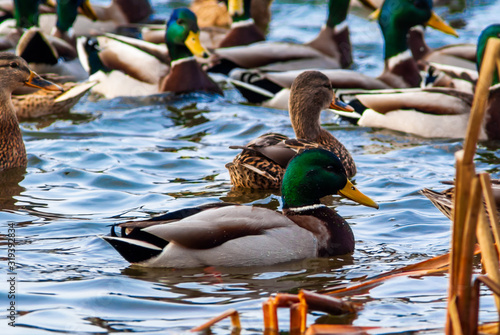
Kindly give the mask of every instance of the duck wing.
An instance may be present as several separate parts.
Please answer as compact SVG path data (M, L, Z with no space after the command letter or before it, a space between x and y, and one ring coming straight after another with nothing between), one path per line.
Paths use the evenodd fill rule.
M389 90L386 92L379 91L375 94L373 93L359 94L355 96L363 105L380 113L385 114L392 111L399 110L416 110L424 113L440 115L469 114L472 101L472 95L452 89L442 88L431 88L433 89L399 90L401 91Z
M107 241L128 261L146 266L167 267L229 266L269 265L292 260L317 256L317 245L316 240L311 232L298 226L292 221L278 212L263 208L247 206L229 206L221 208L211 209L189 216L183 220L152 226L139 230L145 234L153 236L157 241L151 238L147 241L142 239L136 240L114 237L102 237ZM160 246L159 241L163 241L164 245Z

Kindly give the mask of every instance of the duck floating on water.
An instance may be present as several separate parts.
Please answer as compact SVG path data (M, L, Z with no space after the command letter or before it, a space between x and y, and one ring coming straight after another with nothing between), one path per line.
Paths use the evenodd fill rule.
M216 49L214 53L220 57L220 63L212 67L208 71L228 74L233 68L252 68L261 67L268 71L281 71L301 69L338 68L347 67L352 63L351 46L348 27L345 21L349 7L349 0L330 0L328 7L328 17L325 25L320 31L316 38L306 44L297 44L277 42L261 42L239 47L223 48Z
M377 204L359 191L348 179L341 161L331 152L321 149L309 149L296 156L290 161L285 174L282 187L283 213L259 207L234 205L224 203L185 209L166 214L147 221L130 222L119 225L122 229L122 236L116 236L113 227L111 235L102 237L110 244L129 262L140 266L185 268L211 266L266 266L296 260L319 257L327 257L352 253L355 245L353 233L347 222L333 210L320 203L320 198L333 194L339 194L366 206L378 208Z
M201 67L194 56L207 57L209 52L199 42L199 29L196 18L193 12L186 8L179 8L174 10L168 22L165 37L170 63L170 67L158 58L166 59L167 55L160 52L156 56L135 47L133 43L140 43L131 39L122 39L118 37L105 36L92 40L83 41L78 50L84 65L92 76L100 82L92 91L101 94L108 99L118 96L141 96L165 92L186 93L197 91L203 91L223 95L222 91Z
M420 70L408 47L407 35L411 27L424 24L432 18L437 17L432 10L432 2L419 0L408 1L404 0L387 0L382 7L378 16L378 22L384 38L384 70L376 79L355 71L326 69L323 71L330 79L334 87L343 89L356 88L367 90L390 88L420 87L422 79ZM230 74L234 84L250 102L259 103L271 99L265 105L276 108L286 108L289 92L286 88L289 88L294 79L301 71L295 69L291 71L270 71L266 66L249 70L233 70ZM448 33L453 30L441 20L435 19L439 23L434 27ZM264 89L263 95L259 89Z
M361 126L390 129L409 133L428 138L463 138L466 131L473 99L473 95L456 89L435 87L437 88L405 90L391 90L368 92L354 95L361 104L357 104L362 115L357 123ZM500 83L498 74L495 74L489 92L489 96L483 98L488 99L485 117L479 137L480 140L500 140ZM477 65L480 69L480 66L488 38L500 38L500 24L489 26L483 30L478 39L477 56Z
M289 161L296 153L309 148L323 148L331 151L339 157L349 178L356 174L356 167L354 161L345 146L325 129L320 126L320 114L323 109L330 108L348 111L353 111L352 107L346 105L336 100L330 82L326 76L317 71L307 71L300 74L295 80L292 86L289 112L292 125L297 139L290 139L283 135L271 133L263 135L244 146L235 146L231 148L239 148L244 150L230 163L226 164L233 186L257 189L275 189L280 188L285 169Z
M15 110L12 104L11 95L14 90L25 85L26 86L55 91L62 91L61 87L53 83L43 79L34 72L30 70L26 61L12 53L0 52L0 132L0 171L11 168L26 166L27 162L26 151Z

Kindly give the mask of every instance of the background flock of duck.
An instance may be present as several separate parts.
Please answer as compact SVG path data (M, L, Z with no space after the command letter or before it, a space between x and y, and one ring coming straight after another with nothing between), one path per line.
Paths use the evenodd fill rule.
M425 44L424 35L426 25L450 34L457 34L433 12L431 0L386 0L373 16L377 18L384 40L384 72L375 78L347 69L353 62L349 30L345 20L350 7L350 0L329 0L327 21L315 39L303 45L265 41L270 1L230 0L225 6L212 1L194 1L192 9L175 8L165 26L143 25L141 39L124 35L140 26L152 14L148 1L134 1L135 10L128 1L113 1L110 7L94 7L86 0L65 1L57 4L55 8L24 0L16 0L12 19L5 19L0 28L4 50L15 48L15 54L6 52L0 55L1 92L1 135L0 170L27 165L27 157L17 119L69 111L88 90L106 99L121 96L141 96L169 92L180 94L201 91L224 95L220 85L230 83L251 103L288 109L296 138L291 139L279 134L265 134L250 142L232 147L242 150L227 166L233 187L257 189L281 189L284 213L224 203L185 209L148 220L120 224L122 234L103 237L130 262L153 267L192 267L214 265L268 265L292 260L351 253L354 249L354 238L348 224L334 211L321 203L320 198L333 194L340 194L364 205L377 208L377 204L357 190L347 179L357 174L355 162L344 145L320 125L320 112L328 108L340 111L343 117L352 118L361 126L387 128L427 137L462 137L465 131L479 68L488 38L500 38L500 25L487 26L479 36L477 45L454 45L432 50ZM480 139L500 140L500 80L495 76L488 99L487 116ZM373 10L378 7L366 1L366 6ZM41 10L56 13L39 15ZM200 30L201 21L204 26L216 25ZM46 90L33 92L34 87Z

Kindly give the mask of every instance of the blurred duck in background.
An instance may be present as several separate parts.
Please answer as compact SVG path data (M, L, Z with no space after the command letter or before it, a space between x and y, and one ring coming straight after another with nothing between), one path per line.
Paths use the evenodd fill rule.
M78 49L82 62L93 78L100 82L92 90L108 98L119 96L141 96L164 92L185 93L196 91L210 92L223 95L222 91L201 67L194 56L201 57L208 57L208 52L201 44L199 38L200 33L195 14L187 8L179 8L174 10L167 24L166 33L164 37L168 51L170 66L153 55L121 40L106 36L89 39L82 38ZM160 58L165 59L166 55L159 55Z
M385 128L409 133L428 138L464 138L466 130L473 98L473 94L452 88L437 88L430 88L407 90L392 90L368 92L355 94L356 101L352 101L358 112L362 114L358 122L359 125L368 127ZM500 84L498 73L495 73L489 92L489 96L482 97L487 101L485 119L479 135L479 140L500 140ZM483 30L478 39L477 48L477 67L480 68L487 41L491 38L500 39L500 24L489 26Z
M453 29L444 23L432 10L432 2L425 0L387 0L382 7L377 15L379 24L384 38L384 69L381 75L376 78L370 77L358 72L347 70L332 70L328 68L321 71L329 77L333 86L339 89L356 88L367 90L395 88L419 87L422 81L421 72L409 49L407 41L407 35L412 26L425 24L431 20L434 27L446 33L455 33ZM289 88L296 76L304 70L280 71L269 71L269 67L264 66L256 69L246 70L237 69L231 72L230 76L235 85L250 102L259 103L266 101L264 105L276 108L286 109L288 104Z

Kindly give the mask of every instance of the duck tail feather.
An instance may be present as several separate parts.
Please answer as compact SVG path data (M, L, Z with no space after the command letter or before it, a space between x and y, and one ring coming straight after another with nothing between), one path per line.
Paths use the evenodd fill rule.
M117 250L124 259L131 263L140 263L148 260L160 254L163 249L147 242L142 241L133 239L124 238L109 236L102 236L102 238Z

